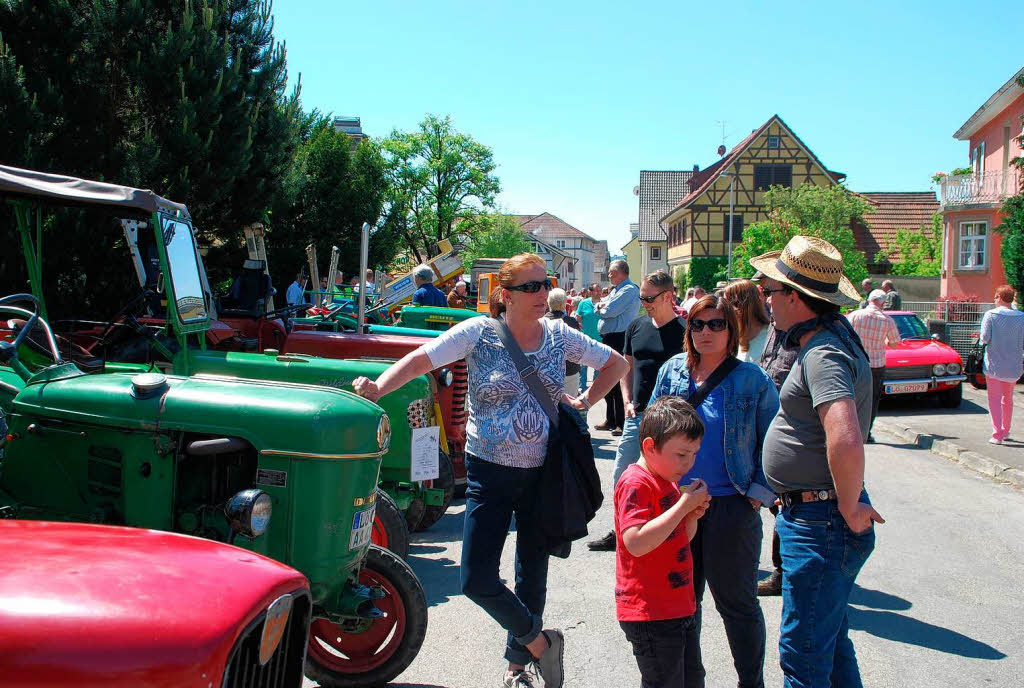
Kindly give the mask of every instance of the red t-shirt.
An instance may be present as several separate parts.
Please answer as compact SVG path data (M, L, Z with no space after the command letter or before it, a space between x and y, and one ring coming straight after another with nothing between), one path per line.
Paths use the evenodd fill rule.
M660 515L680 499L681 493L677 485L652 474L637 464L632 464L622 474L614 492L616 544L616 613L618 621L650 621L688 617L697 612L692 580L693 571L688 538L683 520L662 544L642 557L636 557L630 554L622 543L622 533L631 527L643 525Z

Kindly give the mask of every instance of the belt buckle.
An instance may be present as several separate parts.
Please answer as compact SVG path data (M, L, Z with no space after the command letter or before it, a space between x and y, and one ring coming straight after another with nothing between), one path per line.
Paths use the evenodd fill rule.
M818 501L827 501L829 498L829 490L818 490L816 496Z

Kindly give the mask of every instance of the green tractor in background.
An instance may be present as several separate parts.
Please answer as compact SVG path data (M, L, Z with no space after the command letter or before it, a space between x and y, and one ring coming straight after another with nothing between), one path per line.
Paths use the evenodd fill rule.
M380 463L393 441L391 423L380 407L338 388L350 371L341 368L309 374L315 362L300 356L288 361L262 354L228 354L206 350L204 334L209 326L210 303L187 209L146 191L0 166L0 195L12 205L25 248L33 294L17 294L0 300L0 516L8 518L109 523L175 531L233 543L295 566L309 578L315 605L307 657L307 675L326 686L376 686L393 679L411 663L422 645L427 623L426 600L418 578L399 556L371 545ZM106 330L136 331L171 358L161 369L150 363L95 362L74 332L65 344L84 365L66 362L45 316L41 265L42 203L99 208L144 221L159 229L155 249L166 276L167 329L175 338L159 338L150 328L121 323ZM420 391L427 398L430 388L423 381Z

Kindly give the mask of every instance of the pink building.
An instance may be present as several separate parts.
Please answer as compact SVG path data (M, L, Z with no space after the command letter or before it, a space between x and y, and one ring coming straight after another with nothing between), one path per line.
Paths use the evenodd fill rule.
M1020 193L1020 172L1009 163L1014 157L1024 156L1020 137L1024 134L1024 90L1018 81L1024 74L1023 67L984 103L954 134L955 139L969 142L969 160L970 174L947 176L940 182L940 201L944 219L943 239L944 243L941 291L943 296L977 295L984 302L991 301L995 287L1005 283L1006 279L1000 255L1000 235L992 230L1001 223L1002 216L999 210L1005 198Z

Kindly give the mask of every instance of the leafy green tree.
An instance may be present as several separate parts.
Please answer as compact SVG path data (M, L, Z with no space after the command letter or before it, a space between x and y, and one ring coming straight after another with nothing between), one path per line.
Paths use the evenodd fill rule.
M1002 235L1000 252L1007 281L1018 292L1018 303L1024 303L1024 256L1024 193L1007 199L1001 208L1004 218L1001 224L994 229Z
M501 184L493 173L496 167L491 149L466 134L455 130L450 117L427 115L416 131L406 133L395 131L382 143L390 186L388 201L388 225L403 236L408 248L420 262L436 254L439 241L452 236L456 220L474 216L492 208Z
M692 286L701 286L709 293L714 292L716 283L726 279L727 265L727 258L717 256L711 257L703 256L692 258L687 279L688 283Z
M890 262L892 274L905 276L936 277L940 276L942 251L941 239L942 233L942 214L934 214L930 227L922 227L917 230L905 229L897 230L891 246L900 257L899 261L892 263L890 257L894 250L876 253L875 263Z
M489 213L476 216L467 222L459 222L458 231L467 233L470 239L461 253L465 270L469 272L474 261L480 258L508 258L521 253L531 251L531 246L519 224L510 216L498 213Z
M211 0L211 4L161 0L55 0L51 2L8 0L0 3L0 159L8 164L150 189L188 205L204 242L237 251L229 261L235 266L242 251L240 232L244 225L264 219L281 191L298 144L299 114L298 89L286 95L285 51L273 38L270 2L259 0ZM91 306L113 311L134 279L130 269L110 270L111 251L121 236L116 224L74 212L53 225L61 234L47 234L45 244L62 249L47 251L47 274L75 275L62 289L52 282L51 312L94 312ZM0 222L0 239L11 240L9 223ZM53 301L64 301L67 309L55 307ZM208 261L215 269L217 252Z
M764 197L770 219L744 227L742 243L733 249L733 276L750 277L755 270L749 265L749 259L770 251L783 249L791 237L799 234L821 238L833 244L842 254L846 276L856 284L868 275L865 255L856 246L852 228L854 222L863 222L864 215L874 211L868 202L839 185L823 187L806 184L795 188L771 187Z
M321 271L327 267L333 245L340 249L339 269L348 276L358 272L360 257L361 229L363 221L375 225L380 216L387 188L383 159L376 144L367 140L354 147L351 137L334 129L331 118L316 113L303 136L303 141L288 179L287 188L271 216L271 229L267 236L268 250L277 268L275 280L280 283L306 265L305 246L315 244ZM369 266L378 267L390 261L398 246L397 237L385 228L378 228L371 237L369 248Z

